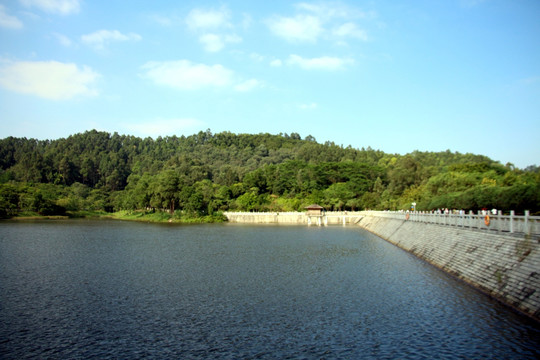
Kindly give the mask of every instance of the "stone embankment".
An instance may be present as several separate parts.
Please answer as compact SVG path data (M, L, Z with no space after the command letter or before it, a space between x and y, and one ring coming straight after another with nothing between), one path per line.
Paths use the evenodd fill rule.
M357 224L363 228L428 262L448 273L468 283L495 298L540 321L540 245L537 237L523 234L508 234L420 222L370 215L368 211Z

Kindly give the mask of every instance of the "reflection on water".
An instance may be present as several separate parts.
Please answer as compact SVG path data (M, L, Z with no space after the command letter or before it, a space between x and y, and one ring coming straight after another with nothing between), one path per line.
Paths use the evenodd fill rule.
M217 225L179 226L100 221L60 221L56 222L0 223L0 357L8 359L35 358L397 358L405 359L536 358L539 354L540 332L537 324L464 285L405 252L358 228L329 227Z

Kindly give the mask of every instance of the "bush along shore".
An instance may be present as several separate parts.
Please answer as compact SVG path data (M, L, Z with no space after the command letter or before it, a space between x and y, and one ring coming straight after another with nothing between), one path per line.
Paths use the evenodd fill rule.
M67 212L62 215L43 215L36 212L21 212L14 216L4 216L3 220L56 220L79 219L107 219L133 221L157 223L182 223L186 224L207 223L218 223L228 221L222 212L217 212L210 215L186 214L181 211L176 211L172 214L165 211L154 210L146 211L136 211L125 210L109 213L102 211L83 211Z
M209 215L191 214L176 210L173 214L163 211L132 211L120 211L103 216L101 217L122 220L163 223L217 223L226 221L227 219L220 211Z

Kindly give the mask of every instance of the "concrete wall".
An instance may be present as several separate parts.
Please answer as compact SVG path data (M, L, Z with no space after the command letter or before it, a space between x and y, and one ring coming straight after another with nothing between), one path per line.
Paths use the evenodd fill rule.
M327 212L325 216L321 217L313 216L308 216L303 212L263 212L259 213L241 212L225 212L224 214L230 223L274 224L303 224L308 225L311 220L311 225L323 225L348 224L352 224L356 222L361 218L358 212Z
M290 213L282 212L284 213L272 212L259 213L239 212L225 212L224 214L227 218L229 222L234 223L241 223L264 224L300 224L307 223L307 217L303 213L295 212Z
M539 240L524 236L512 236L453 227L372 216L364 216L357 224L363 228L415 255L448 273L457 277L497 299L540 321L540 249Z

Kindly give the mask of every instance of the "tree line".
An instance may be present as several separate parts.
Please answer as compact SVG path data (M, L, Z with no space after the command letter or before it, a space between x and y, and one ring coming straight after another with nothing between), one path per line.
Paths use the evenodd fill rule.
M439 208L470 209L492 208L521 211L540 212L540 169L537 165L518 170L511 164L503 165L482 155L453 152L414 152L405 155L391 154L369 148L358 149L337 145L333 142L319 143L311 135L303 139L299 134L235 134L228 132L213 134L210 130L189 136L143 138L93 130L56 140L40 140L10 137L0 140L0 216L11 216L24 212L35 212L46 215L80 211L162 210L187 216L209 215L224 210L259 211L297 211L312 203L317 203L330 210L389 209L408 209L414 201L418 210L430 210Z

